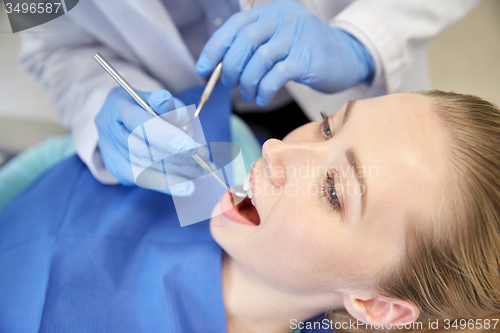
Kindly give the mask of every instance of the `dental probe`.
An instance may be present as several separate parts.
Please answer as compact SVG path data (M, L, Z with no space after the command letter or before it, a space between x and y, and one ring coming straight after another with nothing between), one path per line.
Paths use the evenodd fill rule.
M114 78L127 93L137 101L139 105L149 113L154 116L158 118L163 120L151 107L126 81L99 53L94 54L94 59ZM247 197L246 193L237 191L228 187L224 181L217 175L211 167L202 157L196 153L191 156L201 167L215 178L226 190L239 197Z
M222 60L216 67L211 75L205 88L200 99L198 106L191 120L186 123L183 128L183 131L186 131L188 127L193 120L197 118L203 107L209 98L221 74L222 70ZM253 6L254 0L248 0L248 1L243 10L247 10Z
M128 83L124 78L119 75L116 71L99 53L94 54L94 59L104 68L127 93L144 109L150 114L159 118L160 118L148 104Z

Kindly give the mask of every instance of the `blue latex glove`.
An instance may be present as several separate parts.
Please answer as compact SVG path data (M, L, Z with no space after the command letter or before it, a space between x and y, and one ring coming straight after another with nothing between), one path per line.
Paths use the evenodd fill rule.
M182 131L182 127L191 117L181 101L175 98L166 90L158 90L152 93L138 92L165 121L155 118L143 109L122 88L118 87L110 92L103 106L95 119L99 134L99 141L98 145L106 168L121 184L129 186L137 184L144 187L136 181L131 166L149 167L149 175L157 173L155 180L161 180L149 187L163 193L183 196L191 194L194 190L194 184L189 180L202 176L203 170L189 156L196 152L195 148L199 146L189 135ZM164 176L165 171L169 178L169 185L173 182L183 184L175 187L175 193L171 193ZM148 150L143 135L143 128L147 136ZM160 160L173 155L179 155L164 160L163 166ZM151 163L151 151L155 157L155 163ZM168 112L176 109L181 109L174 112ZM208 156L202 156L206 161ZM138 133L141 138L136 138ZM135 141L130 141L135 137Z
M222 83L227 87L232 88L240 84L242 98L248 102L255 98L257 104L262 106L268 104L277 92L286 82L291 80L305 84L316 90L327 93L334 93L362 83L371 83L374 72L373 60L364 46L356 39L341 29L335 28L320 20L308 10L293 0L276 0L267 4L234 14L213 35L204 47L196 66L197 73L202 76L208 76L222 59Z

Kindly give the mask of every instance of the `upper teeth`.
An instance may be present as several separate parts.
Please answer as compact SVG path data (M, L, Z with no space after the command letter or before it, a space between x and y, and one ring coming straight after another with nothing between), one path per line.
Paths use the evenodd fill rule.
M243 184L243 189L246 191L249 198L252 199L252 191L250 181L250 173L246 175L245 180Z

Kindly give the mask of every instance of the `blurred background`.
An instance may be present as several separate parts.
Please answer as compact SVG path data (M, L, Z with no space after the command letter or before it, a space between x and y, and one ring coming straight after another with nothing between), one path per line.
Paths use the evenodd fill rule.
M500 105L500 0L484 0L477 8L466 17L432 40L429 50L430 69L432 88L478 95ZM19 48L19 36L11 32L2 1L0 1L0 165L19 152L39 142L52 135L59 135L67 132L57 123L57 117L46 95L35 83L33 78L18 68L16 61Z

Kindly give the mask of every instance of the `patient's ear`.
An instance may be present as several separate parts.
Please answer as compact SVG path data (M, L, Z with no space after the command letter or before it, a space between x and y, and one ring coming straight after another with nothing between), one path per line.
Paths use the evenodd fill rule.
M415 305L407 301L389 298L371 294L359 293L348 295L344 295L344 306L351 316L369 323L387 323L391 322L392 324L403 323L410 323L416 321L420 314L420 309Z

